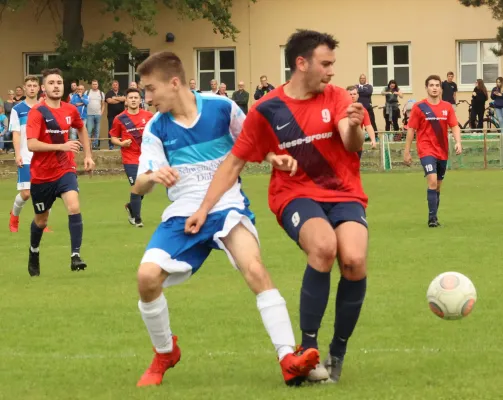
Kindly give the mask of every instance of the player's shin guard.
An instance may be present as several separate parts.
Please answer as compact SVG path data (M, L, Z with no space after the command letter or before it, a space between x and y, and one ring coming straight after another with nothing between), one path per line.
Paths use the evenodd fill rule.
M80 250L82 242L83 230L83 226L82 217L80 213L79 214L69 215L69 228L71 240L71 248L72 254L80 254Z
M40 244L43 233L44 228L41 228L36 225L35 221L32 221L31 228L30 242L31 248L32 251L37 252Z
M153 345L158 353L168 353L172 351L173 347L172 333L170 327L169 315L167 301L163 293L156 300L146 303L140 300L138 306L143 320L149 333Z
M265 327L269 335L278 355L280 361L288 354L294 352L295 340L289 315L286 306L286 302L277 289L271 289L262 292L257 295L257 307L259 310Z
M18 193L15 199L12 210L12 215L17 216L19 216L22 210L22 209L26 202L27 201L23 200L20 193Z
M309 265L307 265L302 284L300 300L300 325L302 332L302 346L304 349L311 348L318 348L317 335L325 312L329 297L330 289L330 272L326 273L317 271Z
M142 196L132 193L130 195L130 204L129 202L132 212L132 217L136 219L141 217L141 212Z
M437 191L433 189L428 189L427 192L427 198L429 213L429 219L433 219L437 217Z
M347 341L350 337L355 329L366 293L366 278L358 281L351 281L341 277L336 298L336 314L334 330L334 336L330 346L330 354L342 360L346 351Z

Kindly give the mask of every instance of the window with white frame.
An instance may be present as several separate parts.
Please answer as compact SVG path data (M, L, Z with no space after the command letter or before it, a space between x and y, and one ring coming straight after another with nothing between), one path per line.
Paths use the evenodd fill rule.
M236 87L236 72L235 49L224 48L220 49L204 49L196 50L197 64L197 73L199 89L202 91L211 91L210 81L213 79L217 79L218 84L225 83L227 87L227 91L234 91Z
M34 75L40 78L42 77L42 72L45 63L52 61L58 54L51 52L52 53L47 53L27 53L23 56L25 56L25 75Z
M403 91L407 92L412 90L411 78L410 47L410 43L391 43L387 44L368 44L369 73L369 82L373 85L375 89L380 90L388 85L388 82L393 79L397 82L398 87Z
M458 42L458 72L460 89L465 90L472 90L475 85L477 79L483 79L485 83L493 84L501 73L501 67L500 58L495 55L492 50L498 46L497 42L493 41L467 41L465 42Z
M286 57L286 46L282 46L280 47L281 55L281 82L282 84L290 80L291 74L290 65L289 67L288 61Z
M131 53L125 54L120 55L118 59L114 63L114 68L112 72L113 79L118 81L119 83L120 90L125 91L129 86L130 82L134 81L139 82L140 79L138 74L136 74L136 70L138 65L150 55L150 50L140 50L139 55L135 58Z

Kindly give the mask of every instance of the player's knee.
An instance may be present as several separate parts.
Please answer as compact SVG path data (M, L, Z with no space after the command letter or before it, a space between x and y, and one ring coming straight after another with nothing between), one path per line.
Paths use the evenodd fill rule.
M80 207L78 202L74 202L76 203L72 203L68 204L67 209L69 215L73 215L81 213L80 212Z
M334 234L334 239L325 238L324 240L320 240L315 243L308 251L308 258L310 263L312 267L322 272L330 272L334 263L337 253L337 245Z
M20 193L20 195L23 201L28 201L30 198L30 190L22 190Z
M137 275L139 293L142 298L146 297L150 297L150 295L154 295L162 291L162 283L165 278L163 275L163 271L158 265L151 263L145 263L140 265Z
M34 222L40 229L44 229L47 225L48 221L48 214L46 213L42 214L35 214Z
M356 254L346 255L340 259L340 267L342 275L347 279L353 281L357 281L365 278L367 273L366 268L366 256L363 254Z

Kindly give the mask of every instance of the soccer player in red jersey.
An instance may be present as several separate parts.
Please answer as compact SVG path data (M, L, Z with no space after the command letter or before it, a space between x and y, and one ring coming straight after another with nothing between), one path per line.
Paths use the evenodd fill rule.
M335 330L326 361L310 372L309 379L313 381L331 380L335 382L339 380L347 343L357 323L366 291L366 264L368 235L365 211L368 199L362 188L357 151L362 147L364 136L361 127L364 115L363 105L353 102L345 89L328 84L334 74L335 50L338 43L331 35L307 30L300 30L289 38L286 48L286 57L292 73L290 81L271 92L253 105L244 123L243 129L230 154L218 169L200 209L187 220L185 230L189 233L196 233L204 223L208 212L237 177L247 162L262 162L269 152L291 155L297 162L297 173L292 177L287 171L273 170L269 188L269 206L288 235L300 246L307 256L307 266L304 274L300 299L300 324L302 332L302 349L317 348L318 331L329 299L331 270L337 258L341 272L336 301Z
M376 148L376 139L375 132L371 123L370 117L367 109L364 109L364 117L362 125L362 129L365 128L370 138L372 150ZM351 98L353 103L358 102L359 97L358 90L356 86L349 86L346 88ZM359 158L361 158L363 147L358 152Z
M448 135L448 128L450 127L455 140L455 151L457 155L462 154L461 135L454 109L450 103L442 100L441 79L438 75L431 75L426 80L425 84L427 92L427 98L419 102L415 103L411 111L408 127L404 155L404 163L410 166L412 162L410 151L412 142L416 133L417 151L427 179L427 197L429 213L428 220L428 227L440 227L437 216L440 199L440 190L446 171L449 150Z
M31 276L40 276L39 248L43 231L47 224L50 209L58 196L62 199L69 215L69 227L71 239L71 271L85 270L86 265L80 256L83 229L82 218L80 211L76 170L76 166L73 153L78 153L82 145L85 154L84 165L86 171L91 171L94 167L86 128L75 106L61 100L64 90L62 72L58 69L43 70L43 83L42 88L46 94L45 101L32 107L28 114L27 129L28 150L34 152L30 167L31 181L31 193L35 214L31 227L28 271ZM77 129L80 141L68 141L68 134L70 127Z
M130 201L125 206L130 224L137 227L143 227L143 223L141 217L141 208L142 196L136 193L134 187L138 171L139 159L141 151L142 136L145 126L153 116L152 112L140 109L141 99L140 91L136 88L129 88L126 92L126 110L114 118L112 128L110 132L112 144L119 146L121 149L123 165L129 182L132 187L130 195Z

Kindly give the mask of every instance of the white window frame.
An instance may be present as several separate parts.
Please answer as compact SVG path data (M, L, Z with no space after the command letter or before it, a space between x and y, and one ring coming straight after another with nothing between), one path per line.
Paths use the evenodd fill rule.
M286 62L285 51L286 47L287 46L284 45L280 46L280 64L281 68L280 77L281 84L287 83L286 82L286 78L285 78L287 70L288 71L290 71L290 67L286 67Z
M387 66L375 66L378 68L380 67L388 69L388 80L394 79L394 67L409 67L409 86L400 85L398 81L398 85L402 93L412 94L412 61L411 42L390 42L388 43L368 43L368 71L369 83L374 85L373 74L373 68L374 68L372 56L372 47L387 47L387 56L388 62ZM408 54L409 64L394 64L394 57L393 50L394 46L408 46ZM374 86L374 94L380 94L385 87L386 86Z
M30 73L29 69L29 65L28 58L31 56L42 56L44 61L48 61L49 56L58 55L58 53L52 52L29 52L23 54L24 62L24 76L31 75L36 76L41 79L42 78L42 74L36 74Z
M136 81L136 70L134 66L135 65L128 64L128 71L126 72L115 72L115 66L111 71L112 80L113 79L117 79L114 77L119 76L128 76L128 86L129 88L129 84L133 81ZM140 49L138 50L142 53L148 53L150 56L150 49ZM128 53L129 60L133 59L132 58L132 53ZM127 90L127 88L125 89L122 88L121 90Z
M227 91L229 98L237 88L237 65L236 48L230 47L219 47L217 48L194 48L194 54L195 78L197 82L198 89L200 89L201 80L200 73L204 73L213 72L214 77L217 81L219 86L221 82L221 78L220 74L223 72L234 72L235 80L234 85L235 90L228 90ZM200 70L200 61L199 52L207 52L209 51L213 51L215 55L215 64L213 70ZM219 55L220 51L233 51L234 55L234 69L220 69L220 59ZM223 82L227 84L229 82Z
M498 44L494 39L487 39L485 40L458 40L456 43L457 67L457 73L458 91L471 92L474 88L475 82L468 84L461 84L461 69L462 65L477 65L477 79L482 78L483 74L483 64L494 64L494 62L483 62L482 59L481 49L483 43L494 43L497 48ZM477 62L469 62L461 63L461 45L468 43L477 43ZM497 61L498 69L498 76L501 76L502 72L501 63L501 57ZM485 82L486 86L495 84L495 82L491 82L489 83Z

